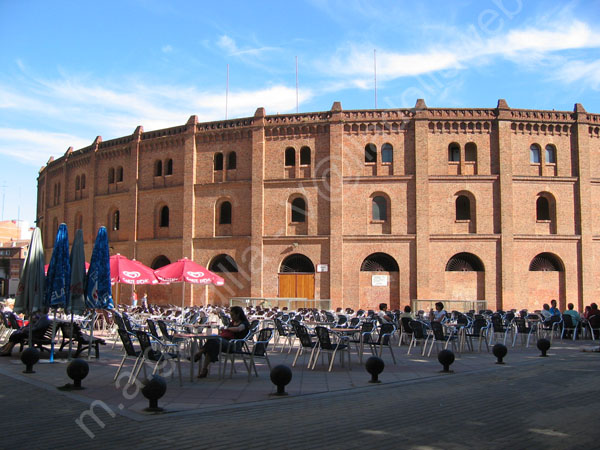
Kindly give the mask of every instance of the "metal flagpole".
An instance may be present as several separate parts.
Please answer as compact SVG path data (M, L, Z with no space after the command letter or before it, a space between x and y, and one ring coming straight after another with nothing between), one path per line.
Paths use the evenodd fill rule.
M376 49L374 49L374 83L375 105L375 109L377 109L377 88L376 61Z
M228 101L229 81L229 64L227 64L226 86L226 96L225 115L225 120L229 119L228 118Z
M299 104L298 85L298 58L296 55L295 59L296 67L296 113L300 112L299 111Z

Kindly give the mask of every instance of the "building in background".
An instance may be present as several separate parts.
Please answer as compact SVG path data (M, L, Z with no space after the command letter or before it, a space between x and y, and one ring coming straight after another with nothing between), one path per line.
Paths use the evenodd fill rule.
M27 222L11 220L9 221L0 221L0 298L13 297L15 296L22 266L27 254L30 239L31 231L27 226Z
M580 308L599 297L600 215L600 115L587 113L579 103L572 111L545 111L512 109L501 99L495 108L428 108L422 99L411 109L371 110L344 110L337 101L330 111L298 114L268 115L260 107L252 117L201 124L194 115L183 125L145 133L139 126L133 134L104 142L99 136L89 147L67 152L41 169L38 180L38 217L46 249L50 249L59 224L64 221L71 230L83 228L88 259L98 226L107 226L112 250L156 268L186 256L224 276L226 285L209 289L209 303L227 303L230 297L299 297L331 300L331 307L373 308L383 301L395 309L411 302L426 309L433 300L448 301L447 309L537 309L554 297L563 309L568 301ZM178 303L181 286L148 287L151 302ZM187 302L203 303L205 289L193 287L187 289Z

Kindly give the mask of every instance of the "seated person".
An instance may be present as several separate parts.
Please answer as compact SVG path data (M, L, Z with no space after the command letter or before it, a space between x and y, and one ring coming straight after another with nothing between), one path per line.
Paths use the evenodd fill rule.
M408 305L407 304L404 308L404 312L400 315L401 318L406 317L414 320L414 315L410 306Z
M549 320L552 316L552 314L550 311L550 307L548 304L544 304L543 307L543 308L540 312L541 317L542 315L542 320L545 322Z
M557 307L557 302L554 298L552 301L551 299L551 306L549 310L549 311L553 316L557 315L560 316L560 311Z
M442 302L436 302L435 305L435 312L432 308L430 311L430 321L438 322L442 322L447 316L447 312L444 310L444 306Z
M576 327L579 322L580 322L581 318L578 312L574 310L574 306L572 302L567 305L568 309L564 311L563 315L567 315L571 316L573 320L573 323Z
M227 348L229 339L242 339L246 337L250 329L250 325L241 306L233 306L230 311L231 321L228 327L224 328L221 332L221 337L207 340L195 357L196 360L200 360L204 354L205 357L198 378L204 378L207 376L210 363L218 361L218 357L221 348Z
M27 339L29 338L29 330L30 324L28 324L15 331L10 335L9 340L4 346L0 347L0 356L10 356L15 345L23 343ZM38 338L44 335L47 329L51 326L51 322L46 313L36 313L30 322L33 322L32 334L34 338Z
M600 312L596 303L591 303L589 312L586 318L588 318L588 319L593 316L600 316Z
M380 303L379 306L379 310L377 314L379 318L381 318L382 322L385 323L391 323L393 322L393 318L391 314L387 312L387 304L385 303Z

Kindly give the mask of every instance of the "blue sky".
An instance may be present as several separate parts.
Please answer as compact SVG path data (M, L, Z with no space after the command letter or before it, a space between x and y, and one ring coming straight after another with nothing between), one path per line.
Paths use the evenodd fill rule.
M591 112L600 113L600 0L559 1L497 0L413 1L319 0L291 2L126 0L80 1L0 0L0 203L2 219L35 220L36 182L38 172L51 156L61 157L70 145L76 149L90 144L98 134L105 140L130 134L141 124L146 131L182 124L194 113L202 122L225 119L226 68L229 63L228 118L251 116L260 105L270 114L296 112L295 57L299 66L299 112L329 110L334 101L341 101L344 109L365 109L375 107L373 50L377 56L377 107L382 108L413 107L417 98L424 98L429 107L494 107L501 97L513 108L571 110L577 101Z

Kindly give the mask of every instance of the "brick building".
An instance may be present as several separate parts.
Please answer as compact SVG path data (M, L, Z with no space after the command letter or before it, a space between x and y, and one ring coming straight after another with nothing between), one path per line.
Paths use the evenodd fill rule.
M490 109L458 109L428 108L422 99L411 109L345 111L337 101L330 111L268 116L261 107L253 117L200 124L194 115L184 125L145 133L139 126L132 135L103 142L99 136L90 147L68 151L42 168L38 179L38 219L48 251L59 223L84 230L88 258L98 226L106 225L112 250L156 268L185 256L224 275L226 286L209 290L209 301L227 303L230 296L331 298L331 307L372 307L383 300L395 308L416 300L480 300L476 307L536 309L554 297L562 307L572 301L579 309L599 297L599 269L594 262L600 250L600 215L595 214L600 202L600 115L587 113L579 103L572 112L510 109L503 99ZM182 291L179 286L150 287L152 301L176 303ZM187 302L204 302L204 288L187 288Z

